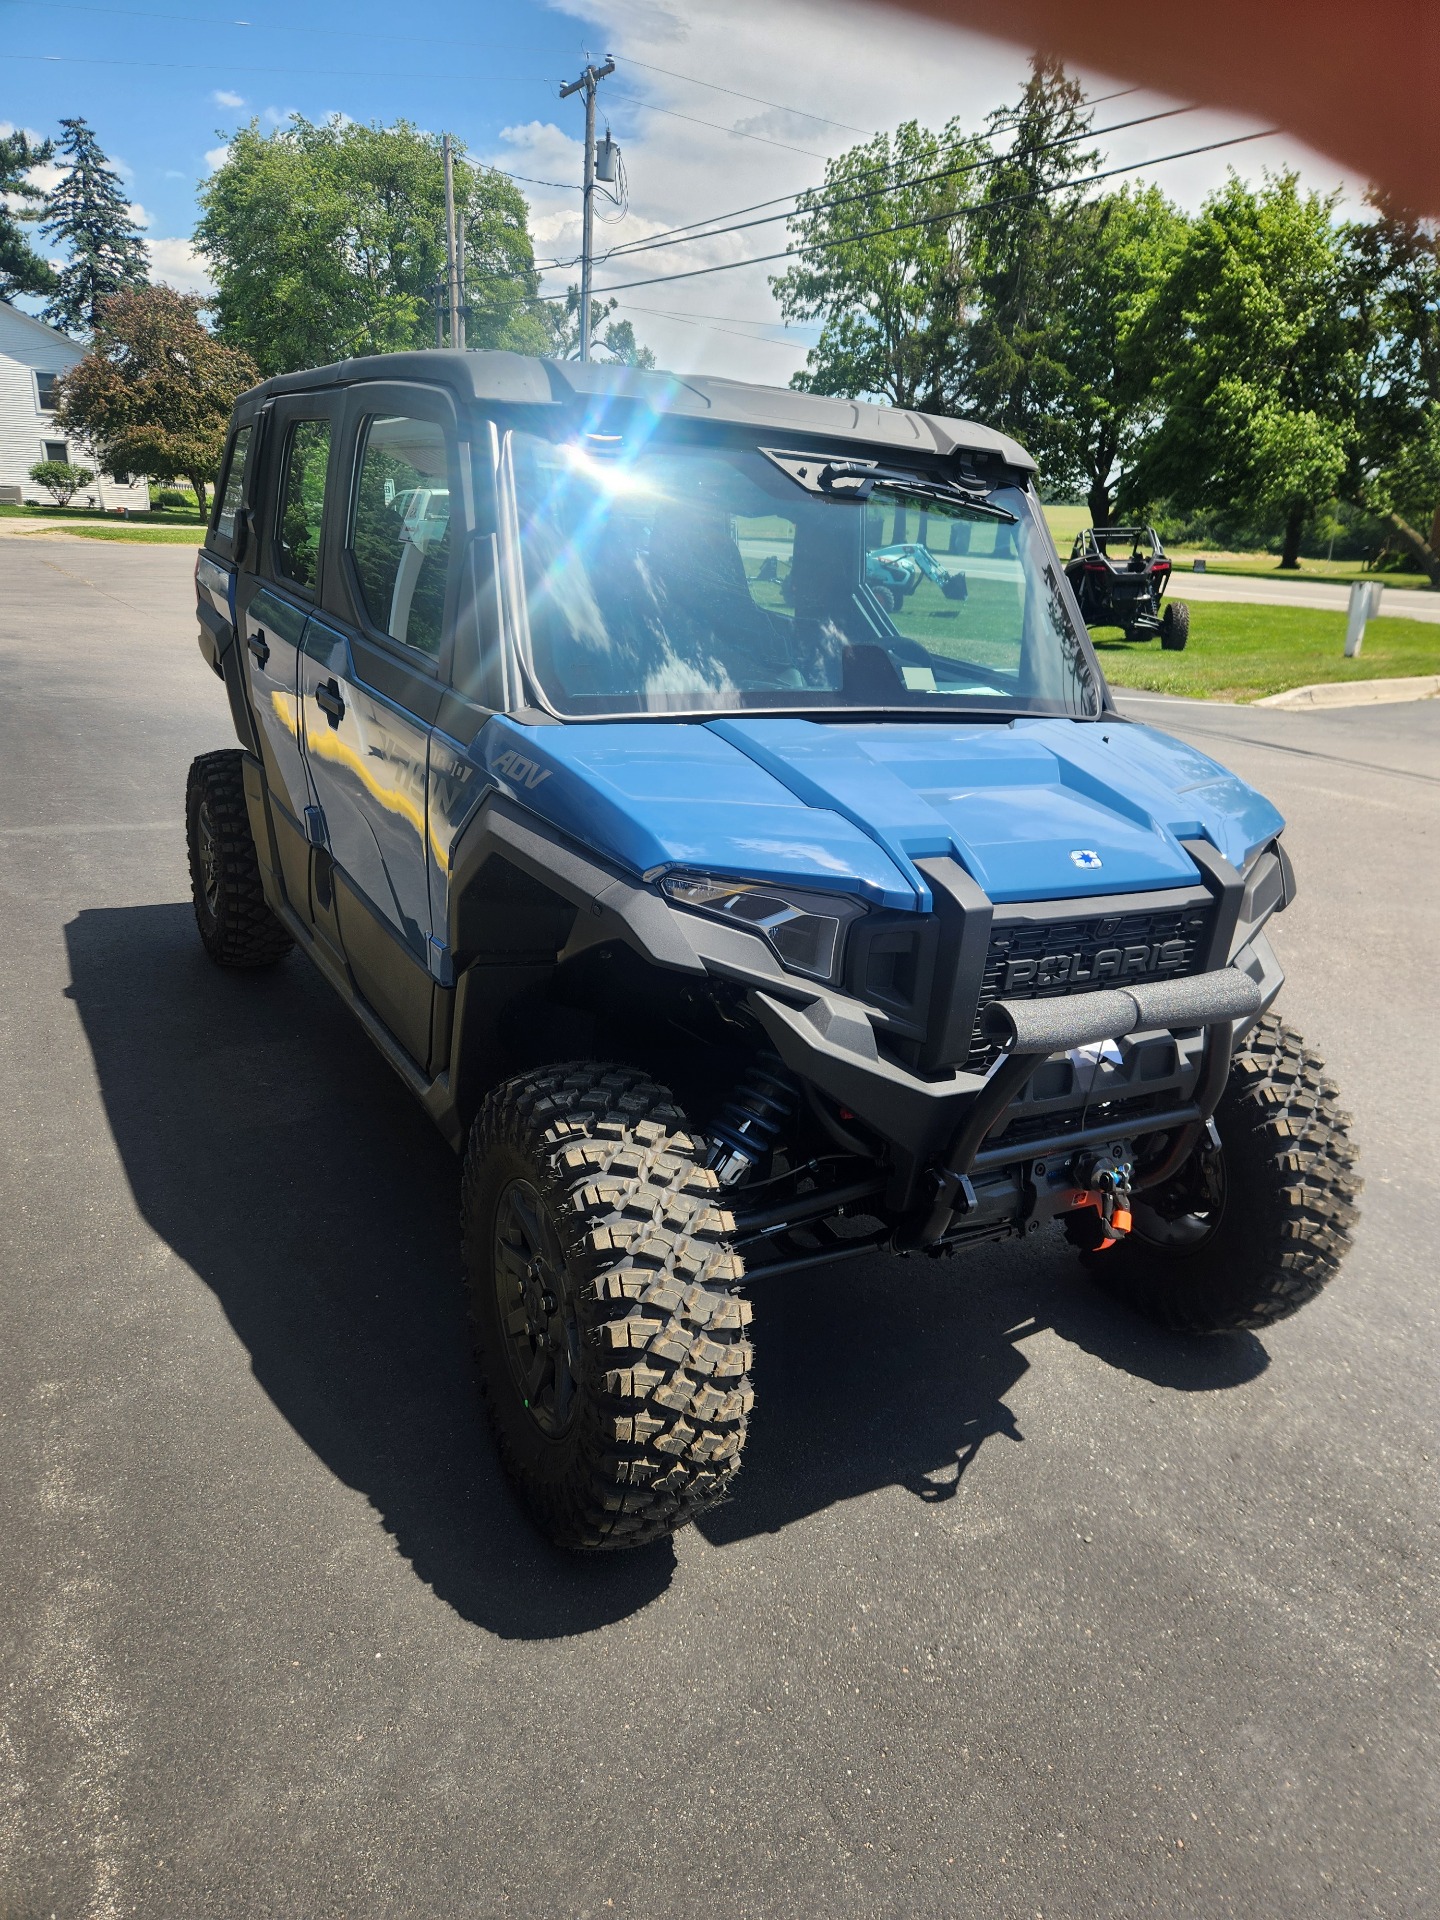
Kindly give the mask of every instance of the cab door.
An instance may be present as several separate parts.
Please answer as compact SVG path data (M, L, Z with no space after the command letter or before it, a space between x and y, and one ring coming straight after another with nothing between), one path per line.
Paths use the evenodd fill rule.
M433 948L427 853L427 782L431 728L442 700L455 589L450 504L458 498L455 430L449 401L432 389L374 384L351 389L344 426L342 462L349 497L336 527L323 601L306 630L300 665L301 727L310 782L321 814L337 930L346 961L363 996L419 1065L430 1064L433 990L444 953Z
M333 396L298 396L277 402L267 425L266 484L256 510L255 569L237 580L237 621L286 893L293 909L308 922L313 918L310 895L311 798L302 747L299 696L299 665L304 628L320 597L325 527L339 406Z

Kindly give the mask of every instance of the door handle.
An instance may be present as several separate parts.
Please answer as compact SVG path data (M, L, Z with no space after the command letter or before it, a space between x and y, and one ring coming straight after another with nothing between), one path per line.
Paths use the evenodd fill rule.
M271 650L266 639L263 629L256 628L248 637L247 644L249 649L262 669L267 665Z
M318 685L315 690L315 698L318 706L327 716L331 727L337 729L345 712L345 704L337 682L333 679Z

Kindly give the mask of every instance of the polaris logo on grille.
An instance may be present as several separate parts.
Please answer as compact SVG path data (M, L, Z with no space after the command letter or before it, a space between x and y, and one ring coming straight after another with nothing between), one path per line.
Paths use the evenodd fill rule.
M1074 987L1096 982L1122 983L1127 980L1184 968L1190 944L1181 938L1147 943L1107 947L1088 953L1081 951L1008 961L1002 991L1008 993L1021 986L1037 990L1066 986Z

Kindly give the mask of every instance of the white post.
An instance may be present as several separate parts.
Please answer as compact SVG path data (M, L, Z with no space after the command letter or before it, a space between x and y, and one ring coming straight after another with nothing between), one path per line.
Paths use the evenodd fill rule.
M1350 590L1344 657L1353 658L1361 654L1367 621L1378 614L1383 583L1355 581Z

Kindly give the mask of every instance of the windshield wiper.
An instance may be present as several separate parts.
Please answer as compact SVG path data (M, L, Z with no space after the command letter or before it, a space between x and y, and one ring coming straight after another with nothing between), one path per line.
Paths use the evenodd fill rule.
M824 458L820 456L762 448L764 455L806 491L833 498L866 501L878 485L889 491L905 492L929 498L1013 525L1019 523L1017 514L991 501L983 484L972 489L959 482L866 460Z

